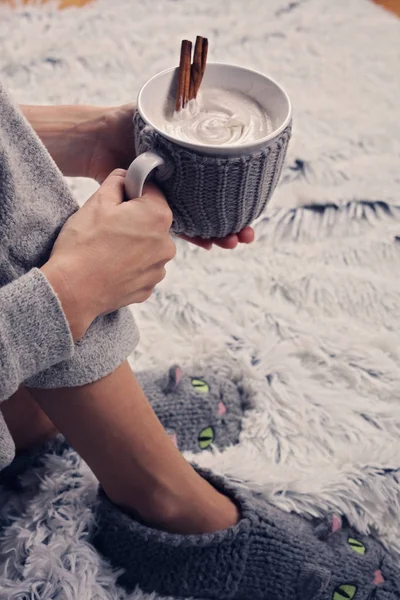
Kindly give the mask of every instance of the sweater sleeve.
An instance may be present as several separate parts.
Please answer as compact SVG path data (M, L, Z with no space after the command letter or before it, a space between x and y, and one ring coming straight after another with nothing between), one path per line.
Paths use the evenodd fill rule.
M74 345L69 326L59 301L49 282L39 269L34 268L27 273L0 289L0 401L7 399L15 392L23 381L41 371L72 356L74 352Z
M72 347L72 341L58 301L48 283L35 268L46 263L59 232L69 217L79 208L65 180L49 154L0 82L0 370L0 400L9 396L21 383L30 388L50 388L82 386L101 379L113 371L131 354L139 339L139 333L129 308L96 318L83 338Z

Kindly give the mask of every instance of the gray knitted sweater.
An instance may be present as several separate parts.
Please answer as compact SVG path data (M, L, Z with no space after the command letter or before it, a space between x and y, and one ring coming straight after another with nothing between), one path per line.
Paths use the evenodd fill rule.
M44 147L15 104L0 84L0 402L8 398L23 384L29 387L51 388L84 385L107 375L126 359L138 341L138 333L128 308L95 320L82 340L74 344L60 303L49 283L38 268L45 263L59 231L66 220L78 207L63 177ZM14 455L14 445L0 411L0 470L9 463Z

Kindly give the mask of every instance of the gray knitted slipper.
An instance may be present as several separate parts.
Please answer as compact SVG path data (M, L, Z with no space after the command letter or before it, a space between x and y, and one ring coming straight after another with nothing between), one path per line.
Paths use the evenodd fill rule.
M225 600L400 600L400 567L374 538L358 535L337 515L318 523L277 509L259 495L233 485L226 480L204 471L199 471L213 486L232 498L240 509L241 519L237 526L211 534L185 536L167 533L144 526L120 510L100 492L97 508L97 527L93 541L98 550L110 560L113 566L126 570L119 578L119 583L131 592L137 585L145 592L157 592L164 595Z
M137 378L162 425L168 432L180 451L200 452L214 446L220 449L238 443L244 412L249 406L249 399L242 386L242 377L237 377L228 369L221 373L218 369L211 366L205 367L194 367L183 369L174 364L166 374L149 371L138 373Z

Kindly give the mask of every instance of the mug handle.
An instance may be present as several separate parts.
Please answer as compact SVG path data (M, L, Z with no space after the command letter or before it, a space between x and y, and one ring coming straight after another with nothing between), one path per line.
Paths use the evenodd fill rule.
M125 179L125 191L128 199L134 199L142 196L143 190L143 186L150 172L155 169L155 168L164 164L163 158L154 152L148 151L136 157L129 167Z

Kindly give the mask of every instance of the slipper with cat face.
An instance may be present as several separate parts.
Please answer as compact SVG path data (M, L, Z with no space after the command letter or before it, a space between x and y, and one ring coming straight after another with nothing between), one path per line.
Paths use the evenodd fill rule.
M138 585L143 592L156 592L164 596L199 598L215 600L400 600L400 565L374 537L360 535L337 515L328 518L321 522L283 511L272 505L261 495L205 470L198 469L199 474L223 494L231 498L239 508L240 520L233 527L213 533L198 535L182 535L169 533L143 525L111 503L101 490L95 511L97 527L94 533L93 543L115 568L124 569L117 582L130 592Z
M221 449L238 443L245 410L250 406L248 394L243 385L242 377L224 369L220 371L215 367L196 367L184 368L174 365L166 373L142 372L137 375L138 380L158 418L180 451L202 452L213 447Z

